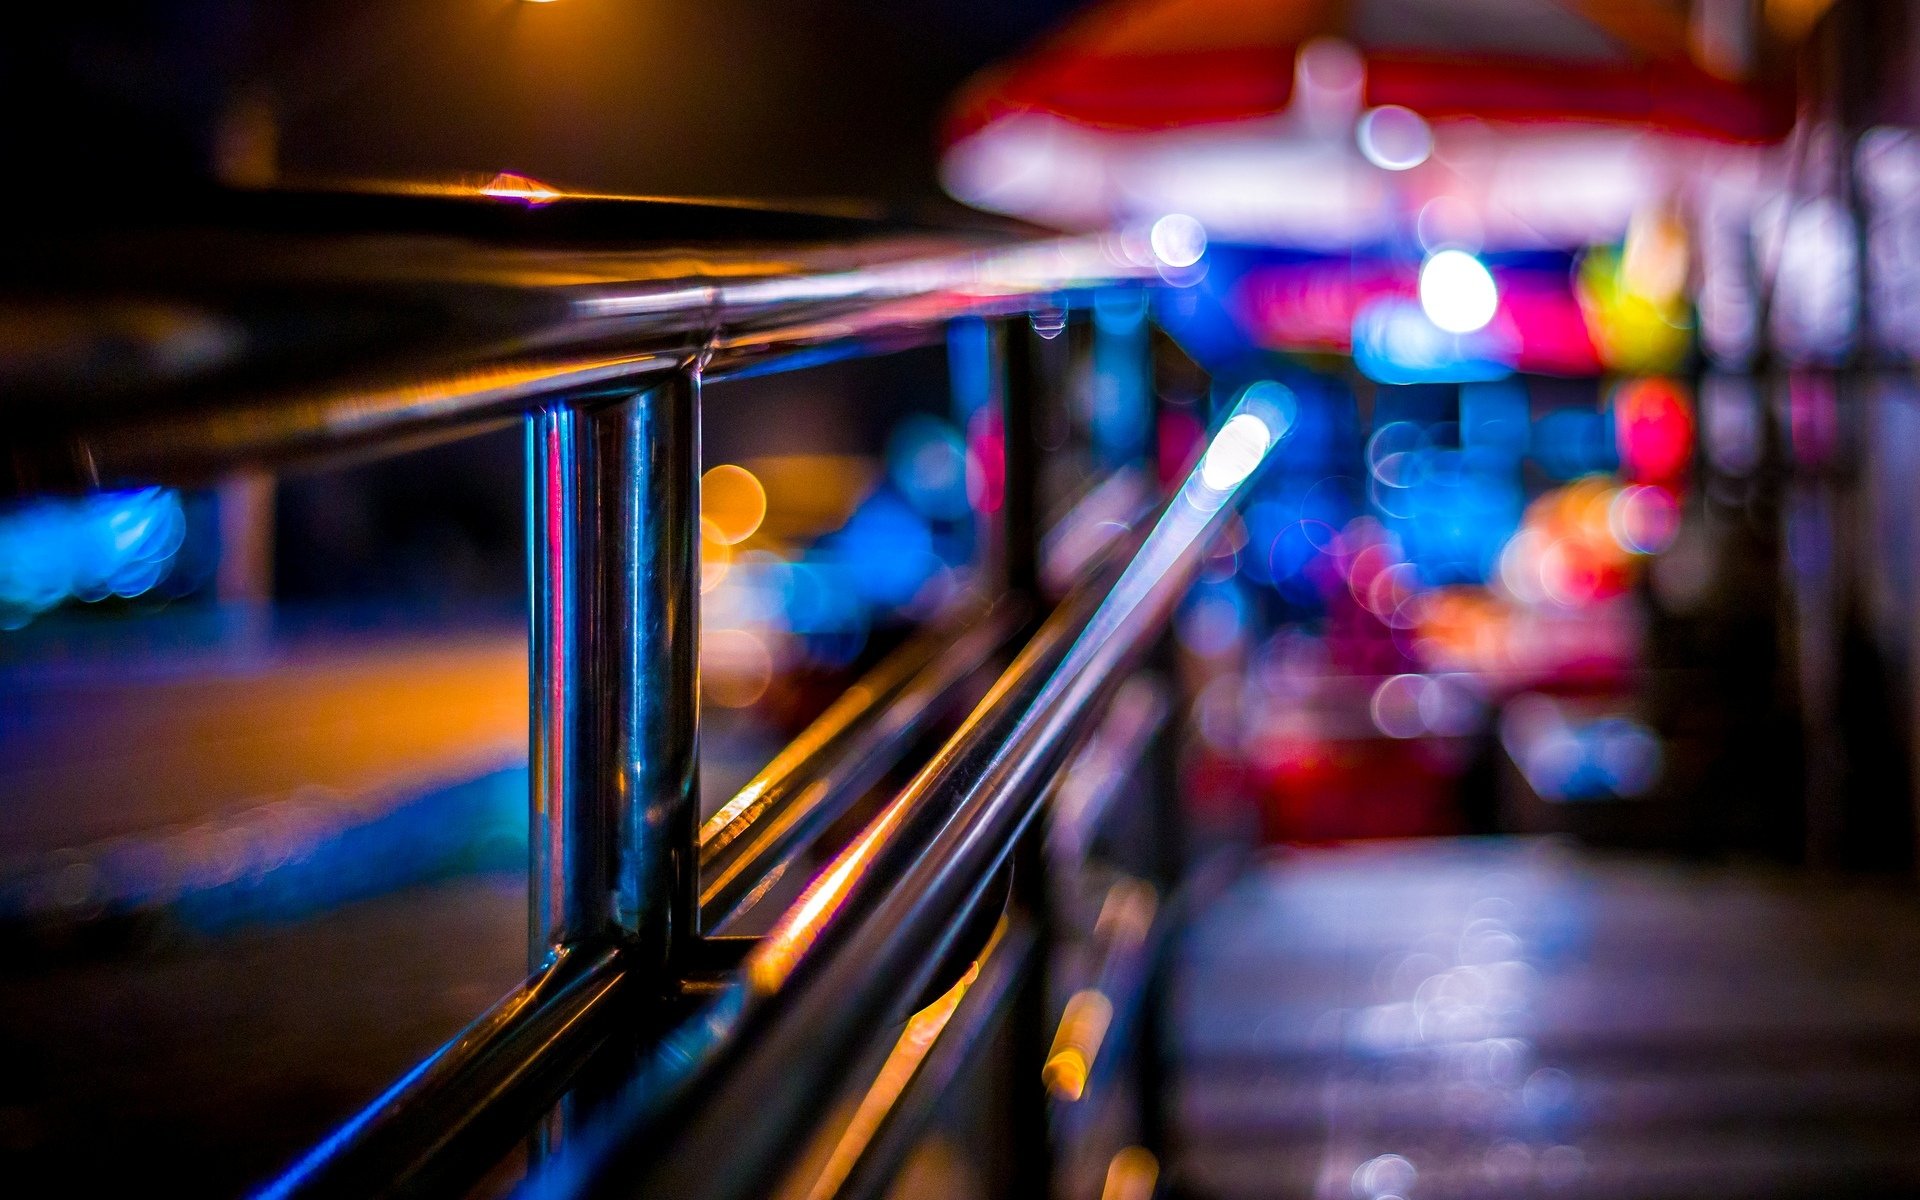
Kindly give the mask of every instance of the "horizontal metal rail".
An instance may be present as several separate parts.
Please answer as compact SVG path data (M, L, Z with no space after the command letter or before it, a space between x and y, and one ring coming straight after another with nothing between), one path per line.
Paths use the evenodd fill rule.
M965 597L860 678L699 828L702 935L725 935L727 922L749 910L785 870L789 859L812 841L899 760L911 741L968 695L963 685L1006 648L1028 620L1025 600L1011 595L992 606ZM572 999L582 991L579 952L569 949L434 1055L431 1070L412 1071L278 1181L269 1195L347 1194L357 1188L406 1194L446 1190L412 1184L467 1180L484 1168L486 1142L438 1137L454 1113L469 1124L482 1120L487 1106L502 1107L493 1119L508 1126L553 1103L565 1083L565 1071L535 1071L536 1060L555 1055L557 1044L540 1031L559 1023L582 1045L599 1044L622 1013L632 1016L633 1006L611 1003L614 988L595 990L593 1006L575 1011ZM734 964L734 939L722 937L718 952L694 966L711 974ZM1057 526L1068 531L1095 519L1110 526L1113 516L1098 506L1089 514L1071 512ZM627 970L616 956L596 956L594 974L619 977ZM1076 550L1082 565L1098 554Z
M887 1194L896 1172L934 1115L1007 1015L1021 979L1031 968L1041 947L1031 931L1015 923L994 940L953 989L960 993L948 1012L940 1001L913 1015L846 1128L833 1130L832 1151L816 1171L807 1171L814 1161L810 1154L799 1155L799 1169L782 1184L777 1195L803 1200L867 1200Z
M151 210L111 237L62 233L0 253L0 306L65 314L46 353L0 358L0 493L205 480L242 465L389 452L520 421L527 431L533 811L529 980L269 1185L267 1196L458 1195L485 1173L607 1043L638 1065L602 1105L581 1105L523 1187L532 1196L872 1195L1009 999L1030 1005L1051 941L1046 887L1008 890L1009 872L1044 869L1035 817L1126 675L1155 641L1237 493L1280 435L1251 412L1233 414L1145 535L1120 536L1152 502L1151 472L1124 469L1090 492L1044 548L1038 535L1039 405L1049 402L1052 320L1080 290L1155 278L1121 237L1048 237L1025 229L917 230L740 206L562 196L521 187L215 195L172 211ZM697 823L700 412L703 382L923 344L965 318L996 319L1004 484L982 595L901 646L835 703L718 814ZM725 936L802 854L833 854L766 938ZM1105 778L1062 818L1054 849L1084 852L1116 780ZM849 1063L907 1061L870 1085L849 1125L818 1100L860 1086ZM897 795L871 793L967 704L967 717ZM844 848L817 845L862 800L880 806ZM921 1005L930 1045L889 1045L886 1036ZM1163 715L1129 700L1121 727L1146 730ZM992 674L1039 616L1046 618L1001 675ZM68 363L112 364L76 377Z
M184 214L156 215L118 236L72 244L56 236L0 254L0 303L73 317L47 326L72 340L0 366L8 454L0 462L0 492L203 480L233 466L341 452L380 453L501 425L556 397L639 390L692 366L709 379L817 362L822 353L892 349L924 339L955 318L1024 312L1045 295L1152 273L1108 237L1036 238L1033 231L935 232L741 206L442 190L380 194L230 193ZM283 327L303 318L332 335L286 347ZM127 347L128 328L156 327L175 340ZM111 356L114 370L75 377L63 364Z
M681 1072L643 1073L600 1122L525 1185L527 1197L675 1196L736 1200L766 1195L822 1119L818 1098L832 1094L846 1066L878 1030L898 1020L927 986L1029 823L1051 778L1095 720L1125 665L1141 656L1157 636L1241 484L1262 462L1278 434L1250 413L1230 418L1111 588L1086 590L1062 604L963 726L907 788L877 815L745 960L743 970L689 1027L694 1033L671 1048Z
M1012 596L990 610L977 603L965 603L905 644L848 690L702 826L698 835L703 932L722 932L725 922L745 912L775 880L792 850L810 841L897 763L908 742L960 697L960 686L1010 642L1025 620L1025 603Z
M554 1102L566 1086L569 1069L614 1034L623 1014L630 1021L645 998L622 994L631 968L613 946L594 953L567 946L522 985L362 1110L273 1184L262 1197L455 1193L482 1172L501 1144ZM1003 647L1020 625L1021 604L1008 600L990 611L976 602L961 602L936 626L902 645L856 683L702 827L700 839L703 867L703 918L715 933L781 873L785 860L878 779L927 721L958 700L957 684Z
M554 1099L568 1074L608 1035L609 1020L631 971L614 947L592 952L569 949L395 1084L259 1194L265 1200L312 1194L354 1195L403 1194L459 1190L472 1183L473 1163L497 1156L501 1145L521 1133Z

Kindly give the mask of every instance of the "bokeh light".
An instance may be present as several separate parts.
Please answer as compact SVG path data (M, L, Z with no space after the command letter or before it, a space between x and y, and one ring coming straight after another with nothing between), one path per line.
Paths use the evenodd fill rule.
M1198 263L1205 253L1208 239L1205 229L1197 219L1182 213L1170 213L1157 220L1151 228L1149 242L1157 259L1166 266L1177 268L1191 267Z
M711 592L727 578L732 560L732 545L713 521L703 516L700 522L701 532L700 555L700 589L703 594Z
M711 468L702 477L700 503L704 533L725 545L736 545L747 540L759 529L767 514L767 499L765 489L757 477L745 467L726 464Z
M888 476L910 504L926 518L937 520L954 520L966 516L969 511L966 444L959 431L946 421L918 413L904 420L890 436L887 451Z
M138 491L103 493L76 499L42 499L0 513L0 628L18 628L39 614L73 598L91 603L115 596L131 599L152 589L168 575L186 534L186 519L179 494L169 488L147 488Z
M1404 171L1419 166L1432 154L1434 143L1432 131L1424 119L1410 109L1397 105L1387 105L1372 109L1361 116L1355 127L1356 142L1363 156L1375 166L1391 171Z
M738 629L709 629L702 634L700 655L701 689L706 698L724 708L748 708L766 694L773 680L774 662L765 640L755 632Z
M1499 298L1495 281L1485 265L1474 255L1455 249L1446 249L1431 255L1420 269L1418 287L1422 309L1435 326L1450 333L1465 334L1480 330L1491 322L1498 308Z

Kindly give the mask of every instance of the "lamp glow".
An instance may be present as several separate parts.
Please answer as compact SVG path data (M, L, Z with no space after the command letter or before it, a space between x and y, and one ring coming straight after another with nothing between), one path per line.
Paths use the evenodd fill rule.
M1461 250L1447 249L1434 254L1427 259L1420 271L1418 289L1422 309L1435 326L1450 333L1465 334L1480 330L1490 323L1498 308L1498 290L1492 275L1479 259Z
M1149 241L1155 255L1166 266L1177 268L1191 267L1203 257L1207 244L1206 231L1200 222L1193 217L1182 213L1171 213L1162 217L1150 228Z

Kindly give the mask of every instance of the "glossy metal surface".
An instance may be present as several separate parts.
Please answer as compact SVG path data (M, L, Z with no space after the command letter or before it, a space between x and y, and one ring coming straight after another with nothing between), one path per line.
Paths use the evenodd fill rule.
M0 254L0 335L0 370L1 492L206 478L241 464L396 449L526 420L532 797L529 982L321 1144L268 1190L276 1195L457 1194L567 1086L590 1051L639 1012L694 1014L666 1038L638 1047L641 1069L603 1118L576 1131L528 1187L547 1195L643 1186L664 1194L746 1195L795 1175L785 1153L826 1132L815 1096L846 1085L845 1068L932 989L952 1001L869 1099L865 1132L838 1144L821 1195L874 1193L906 1148L905 1138L1008 1004L1042 994L1032 970L1048 944L1034 811L1126 665L1154 635L1240 480L1190 480L1113 585L1073 591L959 730L739 963L695 935L752 905L770 881L963 697L1030 618L1043 557L1065 563L1054 582L1102 569L1112 513L1093 512L1094 533L1040 553L1037 419L1059 384L1028 311L1058 308L1067 292L1152 273L1109 237L1039 238L1027 230L902 232L849 218L610 198L377 188L354 195L222 194L86 244L52 236ZM996 585L1016 597L929 632L855 687L703 830L697 831L699 383L923 343L959 316L1001 319L1008 447ZM1027 917L961 982L941 978L1003 902L1008 858L1024 843ZM114 369L72 379L62 365L118 354ZM646 1133L673 1135L677 1151L663 1158Z
M696 907L692 833L697 812L699 378L689 367L639 396L541 409L527 422L531 689L530 981L344 1127L268 1189L273 1196L396 1193L472 1182L471 1143L496 1147L555 1097L531 1083L564 1077L579 1060L559 1054L562 1041L599 1041L613 985L637 970L657 978L674 937L691 933ZM505 1102L529 1090L538 1098L530 1108Z
M0 492L207 478L234 464L334 452L392 450L409 440L457 435L520 415L559 396L639 386L699 354L720 374L801 364L833 346L883 348L919 337L960 315L1024 310L1031 297L1143 271L1105 238L1034 239L1030 231L923 233L846 218L677 202L413 189L376 194L220 194L178 215L148 214L139 228L82 241L51 236L0 254L0 329L15 333L0 361L8 439ZM105 362L114 369L78 378L69 364ZM305 331L289 345L284 328Z
M832 1153L818 1172L802 1171L782 1185L780 1195L816 1200L856 1200L887 1195L895 1173L965 1070L977 1063L1037 956L1038 943L1031 931L1012 922L955 988L960 994L947 1006L952 993L914 1016L862 1101L857 1117L837 1136Z
M515 1136L557 1096L569 1074L607 1035L608 1018L630 973L616 950L566 951L367 1106L261 1193L261 1200L316 1196L415 1195L457 1193L470 1186L498 1155L500 1143Z
M1226 424L1112 587L1063 604L962 727L906 790L876 816L748 958L743 972L692 1023L674 1058L711 1064L691 1093L685 1076L651 1086L645 1073L599 1124L530 1181L524 1193L531 1196L634 1195L741 1197L764 1195L822 1118L816 1098L829 1094L848 1060L922 990L1033 817L1046 785L1101 710L1124 665L1148 648L1240 487L1265 459L1280 432L1238 412ZM671 1106L673 1096L698 1096L691 1110Z
M698 813L700 379L690 370L645 395L638 407L608 409L629 462L603 476L604 486L619 489L619 554L601 562L601 600L621 632L602 667L597 698L609 736L604 753L623 775L614 796L618 834L614 917L622 933L638 942L648 965L662 963L671 941L694 935L698 921L695 841Z
M1006 645L1025 621L1025 605L1008 599L990 609L966 601L926 631L908 641L846 691L699 829L700 914L703 930L716 931L752 906L783 869L783 860L839 816L896 764L915 736L964 697L961 686Z
M567 803L581 793L577 744L588 710L582 706L581 549L599 544L579 530L583 463L575 432L583 421L631 422L644 396L594 415L563 407L541 412L528 422L528 475L534 580L533 671L535 826L532 900L534 976L428 1062L402 1080L272 1185L271 1197L455 1192L487 1165L495 1149L549 1102L572 1066L611 1032L621 1007L613 1003L616 985L629 977L630 955L612 946L596 951L569 945L567 919L609 922L613 909L599 901L604 876L570 839L570 829L606 812ZM1002 648L1024 620L1020 605L1004 602L990 610L963 604L942 624L908 643L847 692L701 831L709 914L750 903L752 888L891 763L923 723L962 695L956 686Z
M645 396L595 407L555 406L528 421L530 564L534 601L532 632L535 815L532 955L537 965L560 958L527 986L537 990L583 951L554 948L579 939L581 929L614 930L607 856L582 850L608 841L610 813L587 788L596 766L586 747L637 728L634 723L593 724L591 672L620 669L604 659L630 635L592 623L610 611L608 588L631 588L634 606L646 603L635 573L616 574L594 564L602 558L618 563L641 533L620 514L620 459L642 453L648 411L658 420L691 420L691 411ZM1022 605L1007 600L985 612L971 607L907 645L852 689L702 830L700 838L709 915L740 910L781 862L871 782L933 714L964 693L957 686L1003 647L1025 621ZM450 1095L470 1099L464 1122L480 1129L526 1108L496 1105L488 1079L542 1072L551 1040L538 1032L546 1011L511 997L484 1021L486 1038L465 1037L442 1053L433 1071L411 1075L281 1182L289 1195L349 1194L368 1177L358 1163L386 1161L394 1146L413 1144L420 1155L422 1178L453 1178L474 1164L440 1136ZM710 1057L739 1023L725 996L688 1027L711 1036L693 1041ZM600 1003L567 1027L597 1039L612 1012ZM669 1040L664 1054L690 1068L704 1060L685 1039ZM995 1009L1013 991L1013 968L1003 962L994 977ZM930 1062L946 1065L926 1078L949 1078L958 1068L947 1041ZM864 1154L851 1178L870 1187L881 1156ZM905 1125L888 1116L882 1144L892 1156ZM687 676L670 674L649 686L689 688ZM656 463L649 478L662 487L675 467ZM917 1081L909 1097L926 1106L930 1084ZM1098 547L1075 560L1081 567L1102 557ZM655 511L671 510L671 497L655 496Z
M529 508L532 584L534 838L531 851L532 954L537 963L561 945L614 936L654 963L663 962L671 938L693 933L695 864L690 860L697 806L699 377L687 369L647 393L613 402L545 411L529 421Z
M201 483L238 465L271 464L317 456L375 457L501 427L544 400L583 389L638 386L675 369L683 355L619 352L546 359L515 359L408 375L371 375L326 388L294 391L229 408L149 416L141 413L100 425L38 433L30 416L15 435L11 477L0 479L0 490L21 491L127 486L156 482Z
M580 1132L562 1156L547 1164L519 1190L525 1196L555 1197L622 1192L617 1181L638 1175L660 1147L674 1141L705 1093L737 1072L743 1059L767 1055L756 1035L777 1014L789 1011L788 976L825 956L821 943L843 945L859 920L871 913L898 880L888 875L917 861L937 835L940 815L915 802L930 775L953 770L957 744L964 742L975 757L991 751L992 740L1036 694L1098 604L1102 589L1090 586L1067 598L954 736L902 795L885 807L824 870L768 936L758 939L740 970L706 988L699 1008L642 1058L633 1078L596 1124ZM913 998L921 995L942 953L974 913L972 902L939 911L937 926L917 971L875 974L847 1000L854 1018L868 1034L906 1016ZM827 1114L812 1104L751 1120L757 1135L786 1139L792 1149L812 1135ZM824 1092L858 1052L858 1038L848 1038L824 1061L810 1054L805 1069ZM902 817L917 807L919 823L908 840L900 839ZM994 872L981 873L968 899L976 902L989 890ZM768 1160L756 1160L756 1169L771 1174L775 1168ZM704 1151L726 1157L715 1142ZM789 1033L805 1044L804 1030Z
M607 892L599 883L582 884L567 857L579 838L595 835L591 815L572 811L581 793L578 743L585 737L580 608L583 603L578 569L580 510L576 433L579 413L563 406L535 414L527 423L527 520L530 586L529 663L530 723L529 968L539 970L569 930L606 924L599 897Z

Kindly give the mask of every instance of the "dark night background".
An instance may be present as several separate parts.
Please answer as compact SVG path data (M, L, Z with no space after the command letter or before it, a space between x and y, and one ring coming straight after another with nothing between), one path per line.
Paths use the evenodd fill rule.
M395 3L244 3L239 0L192 0L172 4L114 3L25 10L0 46L0 95L15 117L0 134L13 171L127 191L207 180L235 138L272 141L280 180L443 178L512 171L576 189L638 194L739 195L788 200L856 198L883 204L922 204L937 197L933 146L943 103L970 73L1034 40L1077 6L1068 0L1029 0L973 5L929 0L792 0L778 4L736 0L405 0Z

